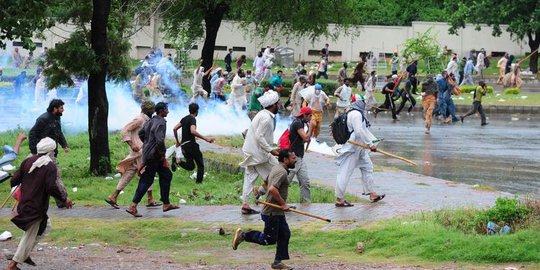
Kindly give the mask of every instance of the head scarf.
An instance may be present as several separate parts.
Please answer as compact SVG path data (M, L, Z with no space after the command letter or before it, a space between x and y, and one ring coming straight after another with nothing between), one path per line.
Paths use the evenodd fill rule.
M268 90L262 96L258 98L258 100L261 104L263 108L266 108L278 102L279 98L279 94L276 91L272 90Z
M41 139L37 146L36 146L38 155L39 154L44 154L35 161L34 162L31 167L29 171L30 174L34 169L39 168L46 165L50 162L52 161L50 154L54 153L54 149L55 150L57 145L55 141L48 137L44 137L46 138Z
M362 122L363 120L366 124L366 127L370 127L371 126L370 123L366 117L365 114L366 105L364 101L364 97L362 96L357 95L356 100L356 101L351 104L351 108L355 110L358 110L362 115Z

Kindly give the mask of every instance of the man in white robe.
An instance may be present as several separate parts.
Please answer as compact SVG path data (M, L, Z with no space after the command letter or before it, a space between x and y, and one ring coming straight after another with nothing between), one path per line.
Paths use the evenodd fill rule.
M279 153L278 149L272 149L273 139L273 135L276 123L276 115L278 108L279 95L276 91L268 90L265 94L257 99L265 110L259 111L253 119L246 135L244 144L242 150L246 159L239 165L245 168L244 180L242 198L243 202L241 210L242 214L258 214L259 212L251 208L249 204L249 198L253 190L255 181L259 175L265 182L273 166L278 164L276 157Z

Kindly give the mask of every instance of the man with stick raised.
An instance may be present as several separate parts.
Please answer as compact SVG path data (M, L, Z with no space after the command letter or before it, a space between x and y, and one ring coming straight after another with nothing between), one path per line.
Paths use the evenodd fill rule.
M270 265L272 269L293 269L285 264L281 260L289 260L288 246L291 232L287 223L284 212L289 210L289 206L286 203L288 192L289 182L287 178L288 170L295 167L296 159L294 152L290 152L287 148L279 151L278 157L279 165L274 166L271 171L268 178L268 194L266 202L275 204L281 206L281 209L266 205L263 208L261 216L265 224L264 231L249 231L243 232L240 227L237 229L233 239L232 247L235 251L241 242L245 241L259 244L260 245L270 245L277 244L274 262Z
M363 195L368 195L371 202L376 202L381 200L385 197L384 193L380 195L373 191L373 165L369 155L369 151L377 152L377 148L374 142L376 138L368 129L370 124L365 115L365 103L361 98L357 98L355 102L351 104L352 110L347 113L347 123L348 131L352 132L349 141L355 142L369 146L370 150L364 149L348 142L341 148L339 156L336 159L336 163L339 167L337 173L335 192L336 198L335 207L349 207L353 205L345 200L345 191L352 174L355 168L360 168L362 175Z

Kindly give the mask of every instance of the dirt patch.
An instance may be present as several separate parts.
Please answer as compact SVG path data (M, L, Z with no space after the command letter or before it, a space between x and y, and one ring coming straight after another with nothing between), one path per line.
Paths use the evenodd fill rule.
M33 269L37 270L46 269L122 269L130 270L141 269L179 269L183 270L192 269L221 269L242 270L269 269L272 254L265 250L245 250L234 252L225 252L212 255L217 262L209 263L202 260L194 262L181 262L190 261L189 254L183 254L176 252L157 252L140 249L135 249L106 246L99 244L92 244L76 247L61 247L53 246L41 242L31 254L32 259L37 263L37 267L25 265L20 265L20 269ZM320 269L337 270L352 269L350 270L387 269L409 269L413 270L426 269L419 266L405 266L374 264L353 264L337 262L305 262L302 256L293 256L288 263L296 269L303 270ZM2 258L7 254L11 254L16 250L17 241L3 242ZM436 269L454 269L456 268L443 266ZM261 262L261 259L267 259L268 263ZM2 268L7 265L7 261L3 262Z

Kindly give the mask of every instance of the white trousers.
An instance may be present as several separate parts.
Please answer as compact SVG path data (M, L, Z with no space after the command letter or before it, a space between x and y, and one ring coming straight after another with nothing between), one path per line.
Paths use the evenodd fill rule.
M335 190L335 194L337 198L343 199L345 195L346 189L353 172L355 168L359 168L362 175L362 179L363 193L366 194L373 192L373 165L368 153L368 151L362 150L348 153L344 153L342 157L341 155L337 161L339 166L337 172L337 176Z
M243 188L242 196L242 200L244 204L249 204L249 199L251 195L253 190L254 184L259 175L265 182L267 180L270 173L274 165L268 162L252 166L248 166L245 170Z
M51 228L51 224L50 219L48 219L46 229L42 235L38 236L39 227L40 227L41 220L38 221L29 226L22 236L18 246L15 255L14 253L13 261L18 262L16 263L22 264L29 256L31 252L37 244L41 238L49 232Z

